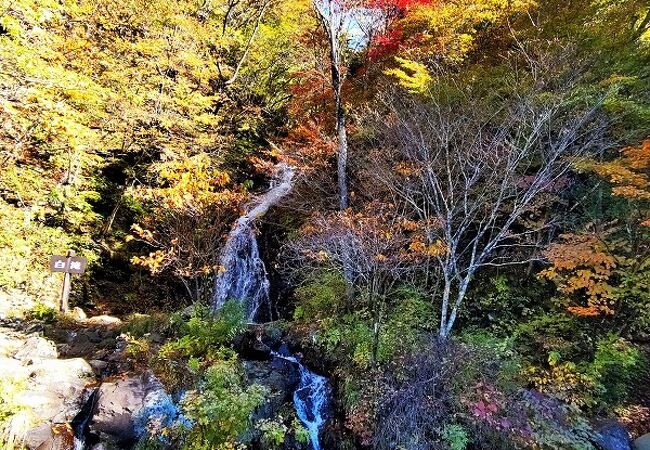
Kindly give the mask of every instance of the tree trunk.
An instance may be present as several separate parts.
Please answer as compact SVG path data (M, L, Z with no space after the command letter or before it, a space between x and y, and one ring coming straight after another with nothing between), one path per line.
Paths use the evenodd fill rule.
M338 138L337 161L337 171L339 194L339 204L340 210L344 210L348 208L349 204L349 199L347 179L347 169L348 149L346 123L346 115L340 97L337 101L337 134Z
M446 329L444 335L446 337L448 337L452 329L457 318L458 311L463 302L466 295L470 280L472 275L468 275L461 283L457 294L457 298L448 321L447 320Z
M447 336L447 317L451 292L451 281L445 277L445 281L442 301L441 312L440 324L439 329L439 338L442 340L446 340Z
M346 123L347 119L342 97L343 78L341 70L341 52L339 38L339 30L330 22L327 27L330 41L329 44L330 55L331 83L335 98L335 111L337 142L337 171L339 194L339 206L341 210L345 210L349 206L349 202L347 180L347 165L348 149ZM322 18L324 24L327 24L327 20Z

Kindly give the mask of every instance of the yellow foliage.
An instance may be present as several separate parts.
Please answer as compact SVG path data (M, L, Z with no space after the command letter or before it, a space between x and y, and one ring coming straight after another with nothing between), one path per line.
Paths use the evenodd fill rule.
M425 59L433 53L450 61L459 61L464 59L468 52L473 49L480 25L503 23L509 16L531 10L537 4L535 0L459 0L451 2L437 2L425 3L415 6L401 25L411 34L420 36L418 49L412 53L420 58Z
M525 374L527 378L534 388L540 391L554 395L554 396L578 407L587 406L591 404L591 394L596 386L596 382L589 376L580 372L575 364L571 362L561 362L552 357L549 357L549 369L545 369L537 367L531 366L526 369Z
M396 77L399 83L406 88L409 92L416 93L422 93L426 92L429 83L431 82L432 78L424 64L398 57L395 57L400 67L386 70L384 74Z

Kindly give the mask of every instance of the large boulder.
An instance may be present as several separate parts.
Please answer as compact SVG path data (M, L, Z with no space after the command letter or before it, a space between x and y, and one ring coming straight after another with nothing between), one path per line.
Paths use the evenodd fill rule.
M149 372L141 375L127 377L111 382L104 383L99 387L95 410L89 425L90 433L99 437L101 441L119 446L129 446L133 444L146 434L171 425L179 414L178 409L158 379Z
M89 318L84 321L84 324L88 326L97 326L101 327L115 329L113 328L118 328L122 325L122 321L116 317L105 315L99 315L101 316L96 316Z
M595 435L595 443L600 450L632 450L632 442L627 429L617 422L609 422L597 428Z
M9 434L24 439L26 447L31 450L40 449L66 449L70 441L65 431L69 422L76 416L87 397L86 386L93 374L91 367L84 360L79 358L62 360L57 359L57 351L53 342L38 335L26 335L2 328L0 336L0 379L10 382L14 389L13 400L20 412L12 418Z

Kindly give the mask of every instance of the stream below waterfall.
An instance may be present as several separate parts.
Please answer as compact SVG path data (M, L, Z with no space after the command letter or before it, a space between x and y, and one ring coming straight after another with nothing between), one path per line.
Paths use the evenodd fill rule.
M310 443L313 450L321 450L320 442L319 438L320 430L327 420L330 412L330 406L331 388L328 379L322 376L316 374L300 363L297 357L290 355L284 355L276 352L272 352L273 357L283 359L297 365L300 373L300 382L293 394L293 399L297 415L300 420L308 431L310 438Z

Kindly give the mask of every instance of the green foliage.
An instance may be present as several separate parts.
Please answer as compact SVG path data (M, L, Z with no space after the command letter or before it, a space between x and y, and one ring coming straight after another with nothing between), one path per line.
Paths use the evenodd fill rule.
M173 354L186 358L193 357L209 356L212 351L218 350L225 345L229 344L235 336L245 329L243 308L237 301L229 301L223 306L218 315L214 315L209 308L201 305L195 305L191 316L187 322L181 322L177 331L178 338L165 344L160 351L162 356Z
M149 437L142 439L136 444L133 450L165 450L166 446L160 440Z
M291 428L293 432L295 438L298 443L305 445L309 443L310 439L309 431L307 429L297 417L294 417L291 423Z
M556 351L562 354L564 358L581 360L587 356L593 344L591 334L592 332L584 321L580 321L577 317L565 312L547 312L534 317L527 321L519 323L513 333L516 344L522 354L527 356L540 363L545 362L546 356L550 352ZM584 348L586 343L589 348Z
M24 407L16 402L16 396L25 389L26 385L25 380L21 380L14 377L10 377L0 380L0 445L9 450L21 448L18 442L15 442L16 436L11 435L10 425L13 417L21 411Z
M638 349L616 335L610 334L597 342L594 358L587 366L586 371L599 385L598 394L599 400L612 409L626 400L631 391L632 384L637 381L646 361Z
M198 390L188 392L182 403L183 414L193 424L184 437L182 448L186 450L224 450L234 448L234 444L238 438L250 425L251 413L264 402L267 391L259 385L246 386L235 358L224 358L216 362L208 368Z
M244 315L242 307L238 302L228 301L216 316L209 307L197 304L193 308L190 318L186 322L181 314L173 314L169 319L171 328L175 329L175 337L162 345L153 359L152 363L156 373L164 383L171 387L180 389L195 380L211 362L234 358L235 352L228 348L233 339L245 328ZM149 350L149 343L142 339L133 341L129 348L133 347L139 354L143 354L142 349Z
M389 310L380 339L379 358L383 361L391 360L395 355L408 353L418 349L424 336L436 329L437 323L434 307L429 299L415 289L408 287L400 288L391 300Z
M284 443L288 430L288 426L284 425L282 417L279 417L275 420L263 419L256 423L256 427L261 431L262 435L261 439L265 446L272 449L279 448Z
M127 318L125 326L123 330L132 336L138 338L142 337L153 332L163 332L170 327L170 321L168 315L162 313L144 314L134 313Z
M448 445L450 450L465 450L469 442L470 442L468 432L462 425L456 424L446 424L442 430L441 435L443 439Z
M459 341L468 346L474 356L472 361L463 367L460 371L461 376L453 383L459 391L462 391L464 383L469 383L473 379L478 378L490 363L498 366L498 371L494 377L494 383L506 392L513 392L522 385L521 371L523 366L522 356L519 352L512 337L503 338L492 334L487 330L468 330L459 337Z
M356 300L356 308L350 308L347 304L347 291L345 281L339 273L324 272L316 276L312 277L296 290L296 298L299 302L294 312L294 320L309 323L313 328L314 342L322 351L339 360L349 360L359 367L367 367L372 363L375 334L371 314L367 309L363 298ZM404 287L397 290L387 307L380 324L377 354L378 362L388 362L397 354L411 351L417 348L423 336L436 327L436 321L432 304L423 295L413 288Z
M341 314L345 313L345 301L347 293L345 280L340 272L323 272L308 279L303 285L296 289L295 294L298 304L294 313L294 320L300 320L310 321L325 319Z
M615 290L616 299L624 306L623 313L627 315L626 323L632 335L637 335L645 333L650 329L650 269L647 262L643 262L637 270L620 270L621 281Z
M43 303L38 302L28 311L27 316L30 319L40 320L48 323L52 323L56 320L58 315L58 311L54 308L50 306Z

